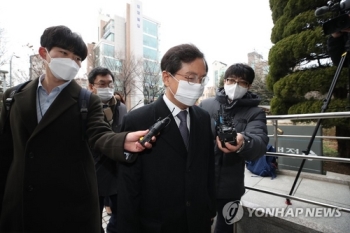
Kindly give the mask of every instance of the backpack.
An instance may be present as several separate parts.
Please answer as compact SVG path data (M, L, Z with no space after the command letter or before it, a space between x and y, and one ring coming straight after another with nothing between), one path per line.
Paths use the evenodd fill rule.
M84 141L85 140L86 122L87 118L88 108L91 92L85 88L81 88L81 90L79 96L79 103L80 111L82 119L82 132L84 132L82 135L82 140ZM5 132L6 128L6 124L9 119L10 114L10 110L13 103L13 96L17 93L21 91L31 80L29 80L14 87L13 91L10 94L8 98L7 97L5 101L5 105L7 112L7 113L6 117L4 121L4 125L3 132Z
M278 166L277 161L277 156L269 156L265 155L254 161L246 161L246 166L249 171L259 176L266 177L271 177L273 180L276 176L276 170ZM272 145L268 144L267 147L267 152L276 152L276 150Z

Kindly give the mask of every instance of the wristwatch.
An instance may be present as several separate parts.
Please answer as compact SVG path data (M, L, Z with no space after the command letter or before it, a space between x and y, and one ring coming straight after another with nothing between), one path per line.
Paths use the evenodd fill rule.
M235 153L240 153L243 149L245 145L245 140L243 140L243 142L241 146Z

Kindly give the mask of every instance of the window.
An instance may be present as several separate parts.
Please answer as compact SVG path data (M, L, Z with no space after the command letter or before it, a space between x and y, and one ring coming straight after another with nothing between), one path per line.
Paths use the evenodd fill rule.
M158 35L158 25L154 23L147 20L143 20L143 29L144 33L150 34L156 36Z
M158 60L158 55L157 50L155 50L148 48L144 47L143 50L143 56L146 58L153 60Z
M143 45L146 46L151 47L157 49L158 47L158 42L157 38L152 37L147 35L144 35L143 38Z
M107 44L103 44L102 47L102 54L105 56L112 57L116 56L114 54L114 46L112 45Z

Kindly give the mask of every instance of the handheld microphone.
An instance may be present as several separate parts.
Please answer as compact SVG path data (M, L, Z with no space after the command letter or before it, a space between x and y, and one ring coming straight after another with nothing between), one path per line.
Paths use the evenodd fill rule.
M158 120L155 124L150 127L150 131L144 136L140 138L139 143L144 146L146 142L150 142L153 136L159 135L157 134L170 123L171 119L167 116L162 120Z

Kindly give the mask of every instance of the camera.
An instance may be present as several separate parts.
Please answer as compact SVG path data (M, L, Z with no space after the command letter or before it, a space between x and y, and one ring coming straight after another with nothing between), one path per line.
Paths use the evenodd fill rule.
M350 9L350 0L343 0L341 1L328 1L328 6L324 6L319 8L315 10L315 16L320 16L326 13L331 12L336 12L341 15L327 21L323 24L323 30L325 35L328 35L342 30L350 27L350 21L349 14L348 10Z
M232 145L237 145L237 141L236 140L237 134L233 121L233 117L229 116L228 114L224 112L223 106L221 105L219 111L218 109L218 114L216 120L216 131L221 143L222 147L226 149L225 143L227 142L231 144Z

